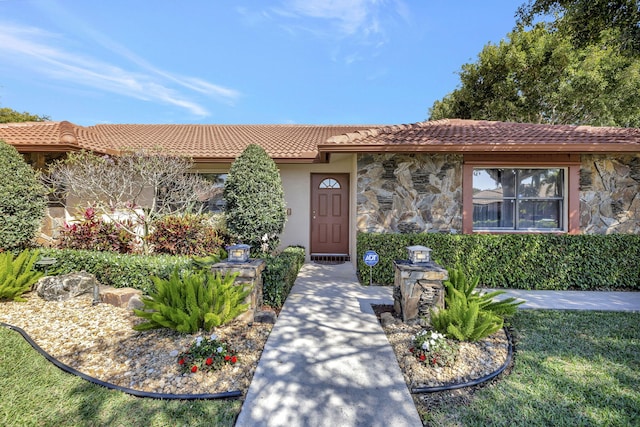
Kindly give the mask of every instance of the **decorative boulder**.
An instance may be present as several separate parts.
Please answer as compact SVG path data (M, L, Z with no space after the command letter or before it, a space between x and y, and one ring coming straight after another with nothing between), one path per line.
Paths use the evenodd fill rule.
M65 301L80 295L93 292L94 286L98 285L97 280L94 275L84 272L77 272L64 275L54 276L47 276L40 279L36 284L34 289L40 297L48 301Z
M122 308L135 309L142 309L144 305L141 300L142 291L132 288L124 288L102 287L100 291L100 300L104 303Z

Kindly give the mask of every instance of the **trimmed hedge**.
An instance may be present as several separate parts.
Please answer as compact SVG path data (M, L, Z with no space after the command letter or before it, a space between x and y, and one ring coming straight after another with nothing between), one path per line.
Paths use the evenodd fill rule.
M299 271L305 260L305 248L292 246L285 248L280 254L265 259L266 265L262 273L263 283L263 303L277 309L281 308L290 292L297 277Z
M369 283L369 267L365 265L362 258L365 251L374 250L380 255L380 261L373 269L373 283L391 285L394 280L393 260L407 259L406 246L423 245L432 249L432 259L445 267L459 266L466 276L479 276L481 287L547 290L619 290L640 289L640 236L627 234L597 235L523 234L509 234L491 235L485 234L463 235L437 234L395 234L359 233L357 245L359 274L363 283Z
M151 256L126 254L121 254L110 252L64 249L41 249L42 256L56 258L57 262L51 269L52 274L67 274L72 272L83 271L94 274L99 282L104 285L109 285L117 288L130 287L141 290L146 294L156 289L150 277L156 276L167 280L174 269L191 269L191 258L183 256L155 255Z

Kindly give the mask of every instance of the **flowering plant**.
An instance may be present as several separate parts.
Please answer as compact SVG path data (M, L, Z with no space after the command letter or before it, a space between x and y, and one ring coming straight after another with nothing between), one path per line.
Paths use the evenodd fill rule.
M181 373L194 373L200 370L205 372L219 369L226 364L235 364L238 360L234 352L230 350L226 344L218 340L216 335L212 334L210 338L204 337L197 337L187 350L177 355L177 359Z
M413 346L410 350L420 361L431 366L438 367L452 366L455 362L456 357L459 349L458 343L447 339L445 335L434 331L420 330L413 338Z

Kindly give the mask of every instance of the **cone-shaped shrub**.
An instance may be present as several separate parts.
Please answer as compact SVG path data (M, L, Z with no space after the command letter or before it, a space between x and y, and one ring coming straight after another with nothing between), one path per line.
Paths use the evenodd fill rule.
M229 233L239 241L252 246L252 252L270 252L278 247L279 237L283 230L286 217L284 195L280 174L274 162L263 149L257 145L251 144L244 151L232 164L224 189L224 194L227 226Z
M44 187L37 178L35 172L24 160L14 147L13 147L0 140L0 251L26 247L32 241L41 226L46 207L46 199Z

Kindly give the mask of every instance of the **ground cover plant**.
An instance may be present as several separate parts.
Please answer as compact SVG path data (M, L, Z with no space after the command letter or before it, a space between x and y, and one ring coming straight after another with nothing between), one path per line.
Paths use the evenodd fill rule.
M139 398L92 384L60 370L37 353L17 332L0 327L0 395L0 424L7 427L32 425L57 427L62 426L91 426L103 425L126 426L141 425L157 427L182 425L195 426L233 426L241 407L240 400L162 400Z
M519 310L510 321L516 349L514 365L509 375L502 376L499 381L474 391L457 391L413 396L427 426L579 426L623 426L640 425L640 313L533 310Z

